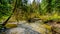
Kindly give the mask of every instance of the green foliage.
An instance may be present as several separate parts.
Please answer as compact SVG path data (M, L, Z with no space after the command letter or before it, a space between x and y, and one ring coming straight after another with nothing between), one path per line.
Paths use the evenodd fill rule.
M18 0L17 4L17 8L18 8L24 11L27 11L27 7L28 9L27 4L27 0Z
M54 14L57 13L57 15L60 13L60 8L59 8L60 7L60 4L59 3L60 3L60 0L42 0L39 4L38 1L36 2L36 0L33 1L32 4L28 4L28 0L17 0L17 4L16 3L17 7L16 10L18 10L18 11L15 12L16 15L15 15L16 16L18 15L19 18L20 16L26 19L28 18L31 18L32 17L32 15L35 15L34 17L37 16L37 17L40 17L41 15L53 15ZM0 0L0 22L3 17L6 17L7 18L12 13L12 9L14 6L13 7L15 0ZM19 10L18 9L19 9ZM21 12L21 13L20 13ZM49 17L50 18L50 17ZM54 18L55 18L55 17Z
M58 0L56 0L55 6L56 8L56 12L57 10L59 14L60 11L60 0L56 1Z
M12 5L8 3L8 0L0 0L0 21L2 17L3 19L5 15L7 18L12 12Z
M51 1L53 0L42 0L41 7L43 15L44 14L48 13L52 13L51 8L52 8L51 5Z

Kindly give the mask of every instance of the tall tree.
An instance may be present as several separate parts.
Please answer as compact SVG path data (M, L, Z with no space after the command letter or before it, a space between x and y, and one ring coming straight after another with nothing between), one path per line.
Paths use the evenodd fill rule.
M17 2L17 0L16 0L14 8L12 13L5 22L3 22L2 26L5 26L8 20L10 19L14 12L17 7L16 8L17 4L16 6Z

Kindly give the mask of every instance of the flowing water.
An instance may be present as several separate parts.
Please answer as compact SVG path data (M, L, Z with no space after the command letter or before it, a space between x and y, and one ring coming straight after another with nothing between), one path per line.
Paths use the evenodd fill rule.
M29 23L31 24L27 23L22 23L18 22L21 23L17 25L17 27L9 29L5 31L5 34L46 34L46 29L43 27L44 26L36 22L34 23Z

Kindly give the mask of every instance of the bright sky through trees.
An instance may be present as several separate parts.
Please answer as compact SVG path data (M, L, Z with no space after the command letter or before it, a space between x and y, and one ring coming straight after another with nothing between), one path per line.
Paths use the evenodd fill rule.
M29 4L33 2L33 0L28 0L28 2Z
M32 0L28 0L28 3L32 3L34 1ZM38 2L36 1L41 2L41 0L35 0L36 2Z

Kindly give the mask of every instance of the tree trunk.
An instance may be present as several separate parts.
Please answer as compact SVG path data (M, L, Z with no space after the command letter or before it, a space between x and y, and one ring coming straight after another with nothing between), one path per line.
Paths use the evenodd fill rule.
M8 21L14 13L14 12L17 7L17 0L16 0L14 8L12 13L5 22L3 22L2 26L5 26Z

